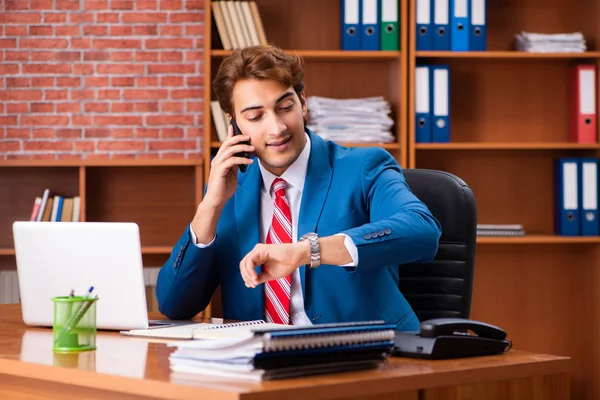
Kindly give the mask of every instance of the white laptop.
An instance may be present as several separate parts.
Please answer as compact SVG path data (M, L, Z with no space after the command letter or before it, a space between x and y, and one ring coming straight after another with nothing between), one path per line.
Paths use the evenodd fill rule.
M14 222L13 229L22 313L25 324L35 326L53 326L53 305L52 298L58 296L68 296L73 289L76 295L85 295L90 287L94 287L93 294L98 294L97 311L97 328L112 330L145 329L149 328L147 312L139 230L136 223L56 222ZM152 327L169 325L169 322L150 321Z

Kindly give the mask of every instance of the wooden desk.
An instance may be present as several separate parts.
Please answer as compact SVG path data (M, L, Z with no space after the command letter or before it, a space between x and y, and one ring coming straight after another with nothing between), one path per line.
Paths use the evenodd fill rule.
M151 343L144 339L124 337L114 332L98 332L97 351L66 355L54 354L51 349L52 333L50 328L28 328L22 322L19 305L0 305L0 398L23 400L62 399L129 399L260 399L313 400L335 398L356 399L432 400L451 399L569 399L569 358L513 351L505 355L454 360L432 361L393 358L380 370L335 374L254 384L212 379L205 382L177 382L171 379L167 355L173 350L162 343Z

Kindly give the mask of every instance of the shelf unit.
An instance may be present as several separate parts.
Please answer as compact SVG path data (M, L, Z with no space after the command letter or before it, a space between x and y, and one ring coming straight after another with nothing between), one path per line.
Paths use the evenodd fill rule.
M479 224L508 224L521 223L528 234L522 237L478 237L477 242L476 265L471 317L497 325L506 330L516 349L572 356L572 398L595 399L600 397L599 371L600 347L594 344L600 332L600 237L566 237L553 235L553 158L570 156L598 157L600 143L582 144L568 142L570 67L579 63L599 66L600 30L597 23L600 1L584 0L576 9L569 0L507 2L500 0L486 0L487 52L416 51L414 36L410 37L408 49L409 86L408 99L408 164L410 168L428 168L448 171L462 178L473 189L477 203ZM448 65L450 69L450 109L451 143L415 143L414 69L418 63ZM533 32L584 32L589 51L585 53L538 54L513 51L514 35L522 30ZM415 0L409 0L409 32L415 32Z
M0 190L0 269L12 269L16 264L12 228L13 221L29 219L35 197L42 195L44 189L49 188L51 193L69 197L81 196L81 220L96 222L136 222L140 228L143 263L145 267L161 267L171 253L172 248L191 220L203 194L203 159L187 160L75 160L55 161L49 160L29 161L21 160L0 162L0 186L11 190Z
M351 51L329 50L290 50L286 49L286 51L295 53L308 60L334 60L338 59L351 60L356 60L383 59L396 60L401 57L401 51ZM234 51L230 50L225 50L211 49L210 52L213 57L224 57L229 55Z
M584 53L534 53L520 52L512 50L487 50L489 51L475 52L431 51L417 51L411 52L418 58L428 58L473 59L505 59L524 60L533 59L542 60L565 59L595 59L600 58L600 51L588 51Z
M341 1L303 0L288 0L283 7L280 0L256 0L268 41L291 53L296 53L304 57L306 96L324 96L337 98L360 97L384 95L393 107L392 117L395 122L394 133L397 141L389 144L373 144L369 146L381 146L390 152L397 160L401 166L406 167L408 160L405 148L407 140L406 131L406 115L407 67L407 54L404 50L408 42L407 15L401 12L400 51L341 51ZM204 85L213 101L212 81L223 58L233 52L223 50L211 14L211 1L205 1L205 70ZM210 101L205 101L204 116L205 135L204 161L209 166L211 156L215 154L220 145L218 141L211 114ZM406 10L408 0L399 0L400 10ZM205 171L205 180L209 173L208 167Z

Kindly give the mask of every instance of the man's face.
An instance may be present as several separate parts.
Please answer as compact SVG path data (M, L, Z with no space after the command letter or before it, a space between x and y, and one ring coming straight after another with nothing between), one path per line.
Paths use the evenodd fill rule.
M242 132L251 137L251 143L254 147L256 156L267 170L278 176L282 174L298 157L305 145L304 123L303 119L307 112L306 103L303 92L299 98L292 87L286 87L283 83L273 80L252 80L240 80L235 84L232 96L236 121Z

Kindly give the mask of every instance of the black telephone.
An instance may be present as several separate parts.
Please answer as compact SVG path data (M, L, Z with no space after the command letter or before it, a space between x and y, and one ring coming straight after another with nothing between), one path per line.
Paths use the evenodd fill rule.
M512 344L503 330L493 325L473 320L454 318L438 318L421 322L419 332L396 332L395 343L392 355L406 357L434 359L440 359L466 357L499 354L506 352L511 348Z
M234 135L242 135L242 133L236 122L235 122L233 118L230 121L230 123L233 127L233 131ZM236 156L250 158L249 154L246 152L240 152L242 153L237 153ZM241 164L240 163L239 168L242 173L246 172L247 166L246 164Z

